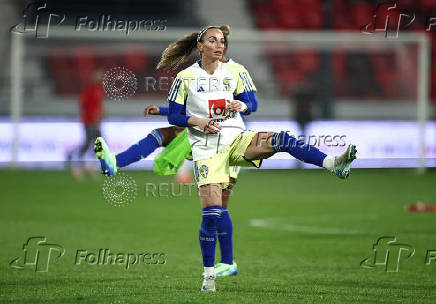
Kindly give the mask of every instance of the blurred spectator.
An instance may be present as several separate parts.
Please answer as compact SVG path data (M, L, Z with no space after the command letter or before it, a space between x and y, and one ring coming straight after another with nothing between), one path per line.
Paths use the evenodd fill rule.
M101 136L100 125L102 117L102 103L104 95L102 84L102 78L103 74L101 70L96 70L89 84L82 89L80 95L80 103L79 101L81 122L83 123L85 134L84 142L79 146L77 151L70 152L67 156L68 165L71 167L73 177L80 178L82 174L82 170L84 167L84 163L83 159L86 153L93 144L96 138L97 137ZM71 160L72 162L73 158L78 165L77 165L71 166Z

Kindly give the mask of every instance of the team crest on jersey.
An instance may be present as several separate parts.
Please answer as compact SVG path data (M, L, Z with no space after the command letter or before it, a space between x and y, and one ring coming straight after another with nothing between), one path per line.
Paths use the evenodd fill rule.
M231 91L230 79L226 78L223 81L224 90L227 91Z
M206 165L202 165L199 169L199 171L198 169L200 175L204 178L207 178L208 172L208 167Z

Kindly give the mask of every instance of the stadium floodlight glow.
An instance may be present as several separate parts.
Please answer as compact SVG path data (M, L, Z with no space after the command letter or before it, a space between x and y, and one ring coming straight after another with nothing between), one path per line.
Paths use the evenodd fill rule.
M425 127L429 114L429 88L430 44L427 32L411 32L401 31L396 39L386 39L383 34L366 35L356 31L351 32L347 31L272 31L240 30L236 29L231 32L232 52L236 51L239 43L242 49L244 45L253 43L261 51L266 50L273 45L279 49L294 50L313 48L325 50L343 49L348 50L359 50L364 49L373 50L395 48L408 44L413 44L418 47L416 66L417 73L416 120L419 126L419 143L418 168L420 173L425 171ZM115 41L121 44L125 42L150 42L150 44L169 43L183 36L188 32L197 32L198 28L188 29L168 29L160 31L135 31L128 35L121 32L95 31L75 31L73 26L53 26L48 32L48 36L45 40L80 40ZM35 39L34 32L27 32L11 31L12 40L11 47L11 120L14 124L18 124L22 115L23 89L23 59L26 49L26 40ZM14 126L12 152L12 161L17 162L18 141L19 137L18 128Z

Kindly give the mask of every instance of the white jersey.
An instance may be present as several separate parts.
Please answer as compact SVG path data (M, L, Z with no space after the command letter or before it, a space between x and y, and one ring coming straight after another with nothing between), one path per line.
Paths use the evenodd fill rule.
M202 118L214 119L220 124L221 130L219 134L207 134L198 127L188 127L188 136L191 146L193 158L195 161L209 158L232 143L235 138L245 129L245 125L239 113L231 113L226 108L227 102L235 99L233 97L244 92L246 86L244 80L240 75L241 68L242 66L236 63L220 63L212 76L200 67L201 62L197 62L186 69L179 72L171 87L168 98L169 102L175 102L185 106L187 116L194 116Z

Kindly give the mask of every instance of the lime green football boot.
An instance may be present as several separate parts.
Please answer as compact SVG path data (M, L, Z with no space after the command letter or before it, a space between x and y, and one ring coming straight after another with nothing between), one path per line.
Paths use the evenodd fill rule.
M217 277L230 276L232 276L237 275L238 271L237 265L233 260L233 264L219 263L215 264L214 269L215 267L215 272Z
M101 169L103 174L108 176L117 173L116 158L114 153L110 152L110 151L107 145L102 137L97 137L95 141L94 148L95 153L96 157L100 160Z

